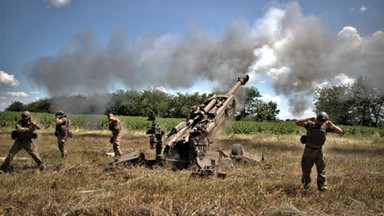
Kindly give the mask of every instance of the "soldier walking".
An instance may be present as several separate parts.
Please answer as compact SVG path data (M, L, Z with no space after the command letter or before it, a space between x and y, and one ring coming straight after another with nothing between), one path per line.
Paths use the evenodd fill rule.
M34 131L42 128L34 121L32 119L31 113L28 111L23 111L21 115L21 119L16 123L16 130L12 134L12 138L16 140L9 151L9 153L4 162L1 166L1 170L5 172L10 171L10 164L16 154L23 148L34 160L37 164L41 171L46 168L46 167L39 155L36 147L32 139L36 139L37 135Z
M107 115L109 123L109 129L112 133L112 138L111 136L110 142L113 146L113 150L116 158L122 155L122 151L120 149L120 142L121 138L122 124L118 118L114 116L110 111Z
M70 136L69 125L70 127L70 121L68 117L66 115L64 111L60 110L58 111L57 111L55 115L56 117L56 121L55 136L57 137L58 143L58 147L60 151L62 158L63 158L67 157L67 153L65 145L66 141Z
M317 186L320 191L324 191L328 190L325 173L325 169L326 165L324 161L322 148L326 140L326 134L329 132L337 133L338 134L342 134L343 130L330 121L327 112L318 112L317 117L307 118L296 121L296 125L306 128L307 134L301 137L301 142L306 145L303 153L301 162L302 172L302 179L301 179L304 189L308 189L310 185L311 179L311 170L314 164L316 165L317 173Z

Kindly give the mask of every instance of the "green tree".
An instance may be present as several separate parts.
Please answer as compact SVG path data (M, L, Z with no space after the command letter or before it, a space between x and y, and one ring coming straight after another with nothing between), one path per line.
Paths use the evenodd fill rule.
M244 105L236 117L237 120L244 118L248 116L252 116L256 121L262 121L266 120L269 121L276 120L280 110L277 109L277 104L274 102L270 101L267 103L262 101L261 98L262 96L258 89L252 86L253 87L247 87L242 90L240 94L240 101L242 101Z
M253 87L246 87L241 90L239 90L240 93L238 97L239 99L243 104L243 106L239 113L236 115L236 119L239 120L248 116L252 116L257 112L255 107L259 106L261 102L260 97L261 99L261 95L258 89L252 86Z
M31 111L32 112L49 112L51 109L51 101L48 99L40 99L36 101L30 103L25 106L27 110Z
M369 126L377 126L382 120L383 116L383 112L382 108L383 104L383 98L379 96L375 89L369 86L369 84L365 82L364 78L360 77L355 81L351 87L352 97L352 101L354 102L352 111L354 123L358 125Z
M269 121L273 121L277 119L277 115L279 114L280 110L277 109L277 105L275 102L269 101L271 102L265 103L261 102L255 109L255 120L258 121L262 121L266 120Z
M166 111L164 108L167 106L165 104L169 101L168 99L169 97L167 93L154 89L152 90L148 90L141 92L139 98L138 102L137 106L138 105L140 109L140 113L137 113L141 116L147 116L149 112L153 112L157 115L163 116Z
M16 101L12 102L6 109L5 107L5 111L14 111L19 112L25 110L25 108L24 104L19 101Z
M339 124L350 125L379 126L383 121L383 112L384 98L379 96L378 92L365 83L364 79L360 76L351 86L334 86L318 89L314 98L315 110L316 112L321 111L327 112L332 120Z
M346 86L330 86L332 87L327 87L319 89L318 88L314 97L315 112L324 111L328 113L330 117L335 123L347 125L352 123L352 118L350 110L352 102L351 96L350 87Z

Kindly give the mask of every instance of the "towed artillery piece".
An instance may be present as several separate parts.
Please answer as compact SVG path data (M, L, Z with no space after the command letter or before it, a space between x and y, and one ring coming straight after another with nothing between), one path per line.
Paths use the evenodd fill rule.
M229 155L225 153L222 149L218 149L219 157L218 162L211 158L205 157L213 142L214 137L217 132L223 125L225 120L233 116L236 108L236 102L234 94L240 86L245 85L249 79L248 75L239 76L235 85L225 94L214 95L199 106L192 109L188 120L181 122L177 125L163 138L158 141L166 145L162 152L156 149L156 159L152 160L146 159L144 153L130 153L119 158L114 164L121 165L147 164L148 166L161 165L165 163L170 163L174 169L179 170L189 168L193 166L197 167L198 174L214 174L222 158L230 158L238 162L242 161L245 162L254 160L243 155L243 148L241 144L234 144Z

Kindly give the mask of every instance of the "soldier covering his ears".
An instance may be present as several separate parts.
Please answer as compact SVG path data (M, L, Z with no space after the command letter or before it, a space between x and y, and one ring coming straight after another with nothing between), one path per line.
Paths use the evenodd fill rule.
M296 125L306 128L307 134L301 137L301 142L306 145L303 153L301 162L302 172L302 181L304 189L308 189L310 185L311 179L311 170L314 164L316 165L317 173L317 186L320 191L324 191L327 190L327 185L325 173L325 169L326 165L324 161L322 147L326 140L326 134L329 132L337 133L338 134L342 134L343 130L330 121L327 113L323 112L319 112L316 117L307 118L296 121Z

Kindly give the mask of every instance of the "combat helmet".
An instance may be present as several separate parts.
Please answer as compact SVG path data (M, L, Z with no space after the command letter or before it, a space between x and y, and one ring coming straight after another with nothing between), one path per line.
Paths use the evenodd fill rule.
M65 115L65 112L63 110L59 110L54 114L57 116Z
M21 115L22 119L27 120L31 118L31 113L28 111L23 111Z
M330 119L329 118L329 117L327 113L323 111L322 111L317 114L317 118L316 119L321 122L325 122Z

